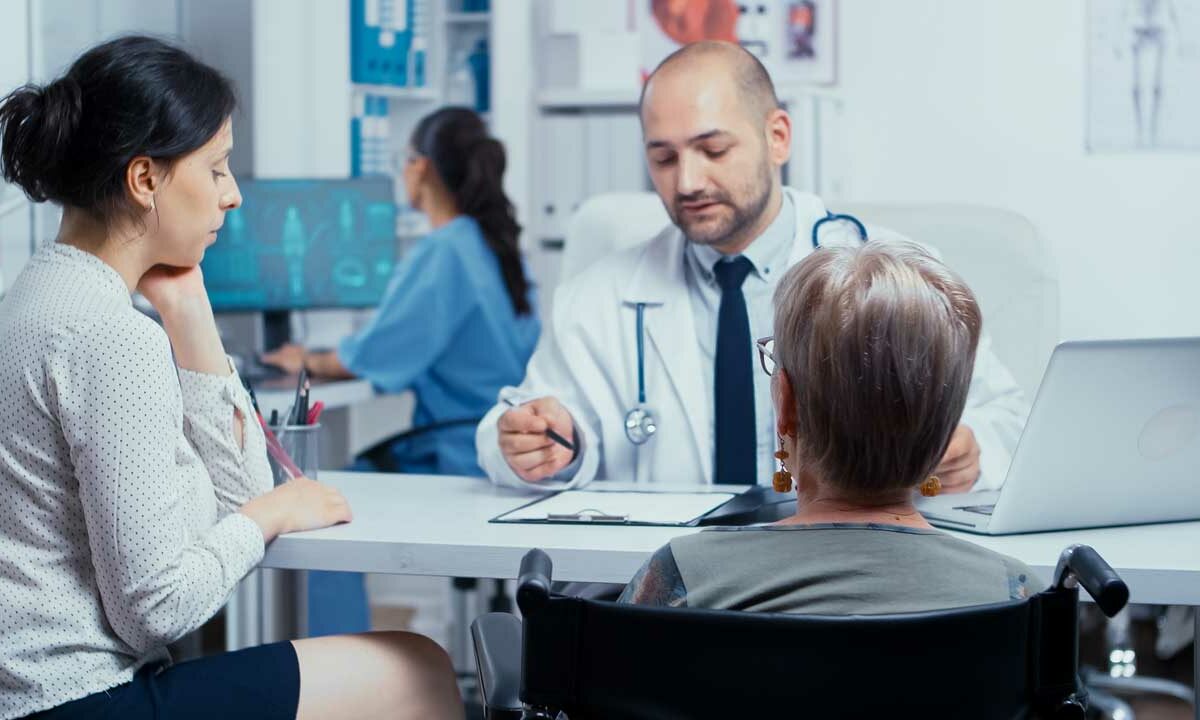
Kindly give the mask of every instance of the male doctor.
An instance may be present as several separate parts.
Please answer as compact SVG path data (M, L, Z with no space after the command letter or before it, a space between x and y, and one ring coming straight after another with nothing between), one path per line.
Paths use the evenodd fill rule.
M560 286L555 297L551 333L534 353L521 387L502 390L501 401L480 423L476 437L478 461L495 483L552 490L581 487L594 479L663 483L767 483L773 474L776 443L769 377L758 370L754 340L773 334L773 292L784 271L813 251L813 227L828 213L819 197L782 187L781 168L790 156L791 119L779 106L769 74L754 56L734 44L706 42L688 45L665 59L645 83L640 110L648 165L653 184L674 223L647 243L610 255ZM1020 388L992 352L986 335L980 342L966 409L937 473L945 492L1000 486L1028 411ZM644 375L645 403L657 431L641 445L626 431L627 412L639 405L639 364ZM862 242L854 223L839 221L820 225L820 245ZM871 243L899 236L882 228L867 228ZM574 451L552 440L547 429L574 441Z

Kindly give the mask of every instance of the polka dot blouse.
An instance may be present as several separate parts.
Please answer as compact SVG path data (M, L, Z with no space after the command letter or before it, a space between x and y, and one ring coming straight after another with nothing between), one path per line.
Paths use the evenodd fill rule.
M121 275L93 255L52 242L38 250L0 304L0 719L16 718L128 682L141 664L166 657L164 646L201 625L222 606L239 580L262 559L264 544L259 527L235 510L273 485L258 423L245 422L243 445L234 436L235 410L252 419L249 401L235 373L221 377L176 368L165 331L134 308Z

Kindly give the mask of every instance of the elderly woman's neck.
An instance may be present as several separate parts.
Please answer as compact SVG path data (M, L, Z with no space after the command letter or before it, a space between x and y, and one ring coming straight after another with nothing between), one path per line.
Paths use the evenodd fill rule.
M870 523L887 524L926 528L931 527L919 513L914 505L912 489L907 489L871 494L847 494L832 484L809 477L802 477L798 483L797 513L778 524Z

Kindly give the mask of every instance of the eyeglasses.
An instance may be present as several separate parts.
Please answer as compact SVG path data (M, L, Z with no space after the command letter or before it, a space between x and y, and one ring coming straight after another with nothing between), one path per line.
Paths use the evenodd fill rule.
M757 348L761 366L764 372L769 376L773 375L777 366L773 355L774 345L774 336L767 336L754 341Z

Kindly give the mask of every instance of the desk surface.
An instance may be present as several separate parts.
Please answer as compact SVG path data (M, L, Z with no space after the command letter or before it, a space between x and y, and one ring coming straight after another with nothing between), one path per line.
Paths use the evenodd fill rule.
M320 478L344 491L356 516L352 523L325 530L281 536L269 547L262 566L277 568L339 570L418 575L515 578L521 556L531 547L541 547L554 559L554 579L626 583L647 557L672 537L698 530L690 528L493 524L488 520L527 501L530 493L494 487L485 479L437 476L391 475L327 472ZM1155 525L995 537L950 533L1025 561L1048 582L1061 549L1073 543L1090 544L1113 565L1130 586L1134 603L1200 605L1200 522Z

